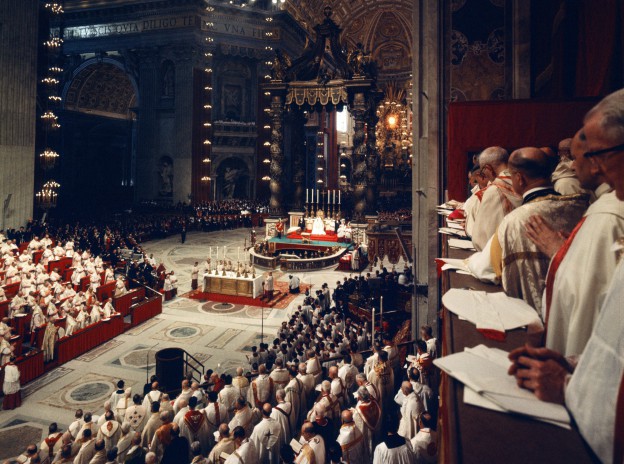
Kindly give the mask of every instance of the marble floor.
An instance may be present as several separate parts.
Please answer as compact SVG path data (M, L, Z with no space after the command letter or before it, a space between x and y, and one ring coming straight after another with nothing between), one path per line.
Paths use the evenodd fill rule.
M221 372L231 372L245 361L251 347L260 341L263 327L265 340L272 340L282 321L286 320L290 311L302 301L304 295L299 295L287 309L262 308L250 306L205 302L179 297L165 304L162 314L35 380L23 388L23 405L14 411L0 411L0 460L16 455L37 437L45 437L49 422L56 421L65 431L77 407L98 414L114 389L118 379L122 379L137 392L141 393L147 378L154 373L154 353L166 347L182 347L206 367ZM180 243L179 236L146 243L144 248L158 260L162 260L168 269L173 269L178 277L180 295L190 290L190 273L193 262L205 260L212 246L213 257L218 246L220 257L227 246L227 258L233 261L247 259L244 250L245 239L249 240L249 228L231 231L204 233L189 233L185 244ZM326 281L331 287L346 274L330 269L298 274L302 282L313 285L313 290ZM277 281L288 282L288 276L277 271Z

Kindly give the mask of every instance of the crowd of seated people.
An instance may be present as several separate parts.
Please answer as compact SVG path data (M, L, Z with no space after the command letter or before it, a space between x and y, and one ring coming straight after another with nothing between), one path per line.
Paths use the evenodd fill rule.
M54 463L114 462L119 463L293 463L372 463L399 462L430 463L437 461L436 426L438 405L437 378L432 362L438 352L430 326L423 326L415 357L409 357L403 366L399 349L388 333L379 333L371 346L371 334L367 323L345 317L338 307L329 303L329 288L325 285L320 294L296 308L278 330L272 343L252 347L247 364L242 364L231 374L208 370L201 384L189 375L181 381L177 396L163 392L155 375L140 393L129 388L121 381L98 415L78 410L68 430L60 430L56 423L50 424L50 435L41 443L28 446L22 457L36 456Z
M411 222L412 218L412 210L407 208L403 208L395 210L389 211L383 210L378 212L378 222Z
M70 240L65 242L54 240L47 234L41 240L36 236L20 249L13 240L9 240L0 233L0 302L4 311L0 325L2 359L0 365L5 364L15 352L15 344L9 341L19 325L17 319L30 315L30 323L20 335L31 334L29 339L22 341L35 348L39 332L47 326L54 326L55 321L65 321L58 329L58 337L67 337L86 326L111 317L115 312L110 296L98 298L97 291L99 287L108 284L114 288L115 297L126 292L126 284L121 277L115 278L113 269L98 256L94 256L87 250L74 249L74 242ZM61 267L63 260L66 264Z

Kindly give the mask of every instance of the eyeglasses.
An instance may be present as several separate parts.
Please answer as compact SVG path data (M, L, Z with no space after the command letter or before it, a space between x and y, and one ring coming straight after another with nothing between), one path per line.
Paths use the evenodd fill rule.
M590 159L603 154L611 152L624 151L624 143L619 145L599 150L587 152L583 155L585 158Z

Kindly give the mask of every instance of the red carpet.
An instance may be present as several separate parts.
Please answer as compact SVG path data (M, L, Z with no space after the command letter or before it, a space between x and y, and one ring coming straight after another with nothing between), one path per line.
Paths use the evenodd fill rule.
M278 309L287 309L291 302L296 298L297 294L292 294L288 293L288 283L284 282L275 282L274 298L268 302L260 298L256 298L226 295L214 293L203 292L198 289L179 296L202 301L212 301L252 306L261 307L270 307ZM312 287L307 284L300 284L301 293Z
M338 238L335 232L331 231L327 231L327 235L309 235L309 239L313 241L338 242ZM301 234L297 233L292 233L287 236L288 239L297 240L302 240L303 238Z

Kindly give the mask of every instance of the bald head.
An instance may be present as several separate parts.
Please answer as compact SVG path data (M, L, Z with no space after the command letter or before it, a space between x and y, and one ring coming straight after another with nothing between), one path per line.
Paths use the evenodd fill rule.
M338 367L334 366L331 366L329 369L329 377L332 379L336 378L338 375Z
M353 422L353 415L351 410L344 410L341 414L342 423L344 424L348 424Z
M243 374L243 369L242 367L238 367L236 370L237 376L242 376Z
M555 166L556 166L552 159L543 151L534 147L526 147L514 151L509 158L509 169L512 179L512 185L515 192L521 195L527 191L537 187L551 186L551 176Z
M262 408L262 412L264 417L270 417L272 411L272 407L270 403L265 403Z

